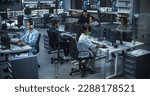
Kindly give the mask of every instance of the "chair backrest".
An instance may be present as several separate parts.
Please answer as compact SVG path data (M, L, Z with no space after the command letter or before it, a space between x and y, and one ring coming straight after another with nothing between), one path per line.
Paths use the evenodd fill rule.
M19 15L18 17L17 15L18 27L24 26L23 25L23 18L24 16L23 15Z
M50 32L48 29L47 33L48 35L50 48L53 48L51 49L57 50L58 48L58 42L56 42L56 34L54 32Z
M70 55L73 59L77 60L78 58L78 49L76 40L71 37L69 37L69 41L70 49Z
M76 41L77 39L77 42L81 34L83 25L81 24L74 24L74 33L78 34L77 35Z
M33 51L34 56L36 54L40 51L39 44L41 36L41 34L40 32L36 43L35 48L36 51Z
M44 14L43 16L44 22L48 22L50 18L49 19L50 14Z

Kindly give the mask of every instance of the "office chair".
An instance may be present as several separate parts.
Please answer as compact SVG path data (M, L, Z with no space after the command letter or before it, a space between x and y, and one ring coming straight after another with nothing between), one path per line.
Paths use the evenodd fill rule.
M33 55L37 54L37 52L38 54L40 50L39 46L39 42L41 37L41 33L40 32L35 46L35 51L33 51Z
M82 24L78 24L77 23L73 24L74 29L73 27L74 33L78 34L77 35L76 41L77 39L77 42L81 34L83 25Z
M40 50L39 43L41 37L41 33L40 32L35 46L35 50L32 52L34 56L35 55L38 54ZM39 67L40 67L39 63L38 66Z
M61 23L63 24L67 23L66 22L67 13L62 13L61 16Z
M17 22L18 22L17 26L19 29L22 25L23 27L23 20L24 16L23 15L19 15L18 17L17 15Z
M82 63L83 60L87 60L86 61L93 58L93 54L89 51L79 51L78 48L77 44L75 39L71 38L69 38L70 48L70 56L74 59L79 61L79 64L78 69L72 68L70 73L68 74L71 75L74 73L79 72L81 73L81 77L84 77L85 75L85 73L86 69L85 64ZM78 55L82 52L85 52L89 54L89 56L82 56Z
M49 32L49 29L47 32L48 35L50 48L53 50L56 50L57 52L57 57L55 58L51 57L51 64L52 64L57 61L61 63L59 64L63 64L63 60L61 56L60 58L60 50L62 49L59 42L56 42L56 34L53 32ZM58 63L56 63L55 66L55 70L56 74L55 75L57 79L58 76Z
M49 16L51 15L49 14L45 14L43 15L43 19L42 23L44 24L44 28L46 28L46 25L51 22L51 20Z

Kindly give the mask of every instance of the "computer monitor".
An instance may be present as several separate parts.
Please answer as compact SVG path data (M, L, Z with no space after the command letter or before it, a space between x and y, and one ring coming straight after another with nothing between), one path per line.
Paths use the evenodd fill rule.
M105 34L104 32L105 40L106 40L112 43L112 45L116 44L116 35L115 31L114 31L110 29L105 29Z
M91 30L92 34L91 32L91 36L96 37L94 38L98 38L99 42L100 41L104 39L104 35L103 31L104 33L104 28L96 26L93 26Z
M123 42L123 41L130 42L132 41L132 32L125 32L119 33L121 32L116 31L116 39L120 41L121 45ZM121 35L122 35L122 36L121 37Z
M31 9L30 8L27 8L24 10L24 14L27 15L31 15Z

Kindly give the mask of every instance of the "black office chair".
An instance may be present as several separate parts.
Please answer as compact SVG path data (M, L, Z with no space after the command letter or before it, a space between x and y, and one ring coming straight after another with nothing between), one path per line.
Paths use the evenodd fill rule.
M35 54L39 53L40 49L39 44L41 36L41 34L40 32L35 46L35 50L33 51L33 55L37 55ZM40 67L39 63L38 66L39 67Z
M83 25L82 24L74 23L73 26L74 28L73 29L74 33L78 34L77 35L76 40L78 41L79 38L81 34Z
M49 14L45 14L43 15L43 19L42 23L44 24L44 28L48 27L46 25L51 22L51 20L49 16L51 15Z
M60 56L60 50L62 49L60 45L59 46L59 42L56 42L56 34L53 32L49 32L49 29L47 32L49 40L49 43L51 50L55 51L54 50L58 51L57 52L57 58L51 58L51 64L55 62L55 61L59 61L62 65L63 64L63 60Z
M49 32L49 29L47 32L49 40L49 43L51 50L55 51L54 50L58 51L57 52L57 57L56 58L52 57L51 58L51 64L53 64L55 62L60 62L60 64L63 64L63 59L64 58L60 57L60 50L62 49L59 42L55 42L59 40L56 40L56 33L52 32ZM56 77L55 75L56 79L58 76L58 63L56 63L55 65L55 69L56 75L55 73Z
M70 56L74 59L79 61L79 64L78 69L72 68L71 71L69 75L72 75L73 73L80 72L81 73L81 77L84 77L85 75L86 68L85 63L82 63L83 60L87 60L86 61L93 58L93 54L89 51L79 51L77 45L76 40L72 38L69 38L70 48ZM82 52L85 52L89 54L89 56L80 56L78 55Z
M62 13L61 16L61 23L64 24L66 23L67 13Z
M23 27L23 20L24 16L23 15L19 15L18 17L17 15L17 19L18 25L17 25L19 29L22 25Z
M35 46L35 51L33 51L33 55L37 54L38 52L39 54L40 49L39 44L41 36L41 34L40 32Z

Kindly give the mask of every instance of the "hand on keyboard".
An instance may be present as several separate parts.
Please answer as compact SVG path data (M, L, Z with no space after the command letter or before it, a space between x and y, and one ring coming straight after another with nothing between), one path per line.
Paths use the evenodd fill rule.
M101 48L108 48L104 45L103 44Z
M17 43L19 44L18 45L22 46L27 45L26 42L22 41L21 41Z

